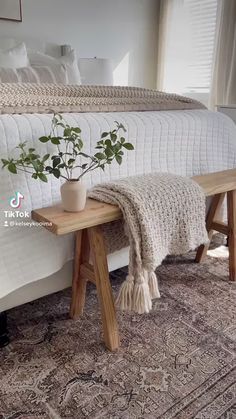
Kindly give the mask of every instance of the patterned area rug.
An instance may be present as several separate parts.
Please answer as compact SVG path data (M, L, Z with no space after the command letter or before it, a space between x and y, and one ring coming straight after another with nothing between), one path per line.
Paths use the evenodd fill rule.
M89 289L84 317L75 322L67 318L71 291L61 292L10 311L9 316L9 327L11 334L11 344L0 352L0 419L17 419L45 418L50 419L110 418L115 419L193 419L236 419L236 376L235 372L236 358L236 284L228 283L227 272L228 262L221 247L220 257L208 257L204 265L193 264L194 253L176 258L168 258L158 270L162 298L155 302L152 314L142 316L118 313L121 337L121 349L114 354L105 350L101 340L100 315L93 285ZM112 274L113 289L115 294L125 274L125 268Z

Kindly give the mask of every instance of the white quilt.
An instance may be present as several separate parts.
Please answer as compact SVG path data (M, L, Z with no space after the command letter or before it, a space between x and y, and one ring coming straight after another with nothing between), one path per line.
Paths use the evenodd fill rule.
M102 131L113 129L115 120L124 124L127 129L126 137L134 144L136 150L125 154L122 166L115 164L108 168L105 173L98 171L87 177L87 183L88 187L97 183L126 176L157 171L174 173L189 176L227 169L236 167L236 126L229 118L222 114L204 110L189 110L185 111L168 111L109 113L98 113L66 114L65 118L70 124L79 125L82 129L83 138L86 145L86 152L92 150ZM8 200L18 191L25 196L20 210L32 211L31 209L55 204L60 200L59 181L52 177L48 184L33 180L27 174L11 175L5 170L0 173L0 298L17 289L29 283L45 277L59 270L67 261L73 257L73 239L71 235L57 237L40 227L4 227L5 220L9 223L16 219L5 218L4 211L11 210ZM39 137L49 132L51 123L51 115L0 115L0 158L10 156L14 147L21 141L29 140L30 144L45 153L46 146L37 141Z

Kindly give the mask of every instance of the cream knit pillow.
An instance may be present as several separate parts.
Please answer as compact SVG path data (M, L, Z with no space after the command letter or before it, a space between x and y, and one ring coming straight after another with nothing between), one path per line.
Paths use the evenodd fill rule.
M40 84L43 83L68 84L68 80L66 68L63 64L54 65L49 67L47 66L31 66L17 69L7 68L0 68L0 83L36 83Z

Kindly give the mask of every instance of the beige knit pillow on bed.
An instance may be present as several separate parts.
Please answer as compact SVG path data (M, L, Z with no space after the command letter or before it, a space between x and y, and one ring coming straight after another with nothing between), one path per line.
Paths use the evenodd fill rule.
M64 84L64 85L68 84L68 80L66 68L63 64L54 65L49 67L47 66L30 66L16 69L8 68L0 68L0 82L3 83L39 83L37 84L46 83L51 83Z

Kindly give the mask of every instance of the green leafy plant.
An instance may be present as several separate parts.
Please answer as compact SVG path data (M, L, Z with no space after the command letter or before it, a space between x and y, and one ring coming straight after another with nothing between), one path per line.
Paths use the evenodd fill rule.
M116 121L116 128L109 132L103 132L95 147L96 151L94 155L90 155L83 152L84 144L81 137L81 129L78 127L71 127L65 122L60 114L54 114L52 121L52 126L50 135L38 138L41 143L50 143L56 146L56 151L52 156L48 153L40 157L35 148L27 148L27 142L20 143L16 148L21 151L18 158L1 159L3 164L3 168L7 168L11 173L16 174L21 171L31 174L32 178L47 182L47 176L52 175L58 178L63 178L67 180L79 180L87 173L99 168L104 170L106 165L110 165L114 159L120 166L124 154L124 150L134 150L133 144L126 142L125 136L120 136L121 132L126 132L124 126ZM74 169L80 169L80 176L74 177ZM58 135L59 131L63 134Z

